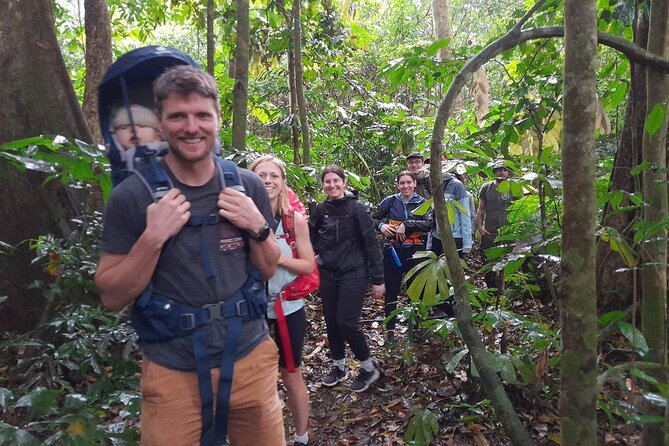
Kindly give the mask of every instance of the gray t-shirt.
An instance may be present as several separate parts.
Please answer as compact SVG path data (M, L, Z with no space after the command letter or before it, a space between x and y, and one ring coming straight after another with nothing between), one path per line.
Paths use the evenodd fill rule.
M504 193L500 193L497 189L497 182L494 180L484 184L480 189L479 200L485 201L485 215L484 228L493 235L497 235L500 228L509 224L507 216L507 209L511 203L515 198L510 192Z
M196 307L229 299L247 280L248 242L244 233L228 222L202 227L185 226L178 234L165 244L152 279L155 291L176 301ZM105 210L103 235L98 248L107 253L127 254L146 228L146 210L152 200L147 188L137 176L133 175L125 180L112 191ZM142 351L151 360L168 368L193 371L195 364L190 337L165 342L141 344ZM180 183L163 164L175 187L181 190L191 204L191 216L204 216L218 213L217 199L221 189L218 169L213 179L201 187L191 187ZM247 195L251 197L268 222L273 220L271 207L264 185L258 176L245 169L238 169ZM243 357L269 335L264 317L244 322L237 350L237 359ZM200 328L206 331L212 368L220 365L228 321L217 321ZM215 285L207 280L200 248L207 246L215 272ZM204 244L200 239L204 230Z

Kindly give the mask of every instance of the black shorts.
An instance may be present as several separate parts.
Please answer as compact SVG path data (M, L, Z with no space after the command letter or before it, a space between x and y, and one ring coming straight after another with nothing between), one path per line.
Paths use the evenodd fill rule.
M306 315L305 308L303 307L297 311L286 316L286 321L288 329L294 364L295 368L301 367L302 361L302 353L306 331ZM287 368L285 354L280 337L276 319L268 319L273 337L278 347L279 353L279 366L283 368Z

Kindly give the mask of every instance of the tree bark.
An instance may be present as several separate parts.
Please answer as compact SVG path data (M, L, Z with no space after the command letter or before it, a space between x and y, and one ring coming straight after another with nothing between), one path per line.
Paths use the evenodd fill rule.
M643 135L642 152L643 160L651 167L643 172L644 221L649 224L663 221L667 216L668 208L667 185L667 164L666 147L669 95L669 75L647 65L646 70L647 100L647 117ZM644 359L661 364L667 365L667 232L663 228L642 244L641 257L642 261L641 270L642 303L641 314L643 334L648 344L649 350ZM653 0L650 4L648 51L663 57L669 57L669 0ZM645 424L643 431L644 445L664 445L662 426ZM653 132L649 127L648 117L656 107L663 107L665 113L661 125ZM645 404L648 409L656 411L650 404Z
M642 189L638 177L630 175L631 169L641 163L641 151L646 110L646 89L645 68L636 63L630 63L630 85L625 112L624 122L615 157L611 177L610 191L619 190L632 194ZM634 272L630 270L617 253L613 252L607 243L599 243L597 255L597 279L598 309L600 313L624 308L632 304L634 293L633 285L635 281L633 277ZM606 206L603 213L602 225L614 228L631 242L631 225L637 217L638 212L630 212L608 215L610 207ZM647 48L648 28L648 18L637 5L637 17L634 22L634 43L641 48ZM629 201L625 201L622 205L630 205Z
M298 118L299 114L297 102L295 74L295 58L292 38L291 41L288 52L288 73L289 95L290 128L291 136L291 143L293 151L293 160L294 164L301 164L300 141ZM290 23L292 24L292 19Z
M233 147L239 150L245 149L246 143L247 112L248 94L248 72L250 56L249 53L249 4L248 0L236 0L237 6L237 34L235 58L235 84L233 92L234 99L233 106L232 142Z
M3 87L0 91L0 144L14 140L41 134L61 134L87 141L93 140L78 102L59 49L54 24L51 0L14 0L0 2L0 75ZM70 218L76 215L77 209L64 185L57 182L43 183L45 175L31 171L21 172L6 162L0 161L0 186L3 196L0 206L0 240L13 245L49 232L59 237L68 233ZM0 256L0 289L8 298L0 315L0 330L24 330L33 328L39 319L40 307L46 303L39 290L28 290L28 285L43 274L41 265L32 265L25 243L9 254ZM40 65L39 70L34 66L37 60Z
M110 15L107 0L85 0L84 4L85 12L85 33L86 37L85 56L86 71L85 76L85 90L83 104L83 112L95 142L102 143L102 136L99 124L98 107L98 93L97 88L105 73L112 62L112 51Z
M597 208L595 185L595 122L597 110L596 82L597 42L597 28L596 1L565 0L564 12L565 20L564 119L562 144L563 204L562 252L559 293L561 298L562 346L560 374L560 398L561 444L566 446L597 445L596 415L597 345L597 322L595 272L595 231Z
M432 11L434 32L436 40L451 39L453 37L450 17L450 13L448 0L432 0ZM439 52L439 59L440 61L452 59L451 45L440 48Z
M207 70L212 76L214 75L215 63L214 59L215 49L214 20L214 15L215 9L214 0L207 0L206 25L206 37L207 59Z
M301 41L302 37L301 28L301 0L293 0L292 20L293 24L293 30L294 66L295 93L299 112L302 141L302 161L307 165L311 163L309 126L307 114L307 105L304 93L303 66L302 61L302 50Z

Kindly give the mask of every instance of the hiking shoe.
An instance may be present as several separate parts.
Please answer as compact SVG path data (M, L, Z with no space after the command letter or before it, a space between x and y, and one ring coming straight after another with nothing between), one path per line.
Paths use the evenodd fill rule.
M349 388L354 392L362 392L368 389L370 385L379 379L380 375L378 362L374 359L374 370L370 372L365 370L364 368L360 368L360 370L357 376Z
M385 334L384 341L385 339L385 344L393 344L395 341L395 334L394 330L387 330Z
M294 442L293 441L292 446L308 446L307 443L299 442Z
M347 379L349 375L347 370L343 370L335 365L328 374L322 379L322 384L329 387L333 386Z

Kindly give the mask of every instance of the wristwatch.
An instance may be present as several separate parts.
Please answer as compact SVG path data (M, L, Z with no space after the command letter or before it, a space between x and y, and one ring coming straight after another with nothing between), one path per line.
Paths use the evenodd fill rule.
M263 227L256 233L254 234L250 232L248 233L249 237L258 242L262 242L266 240L270 234L271 230L269 226L268 226L266 222Z

